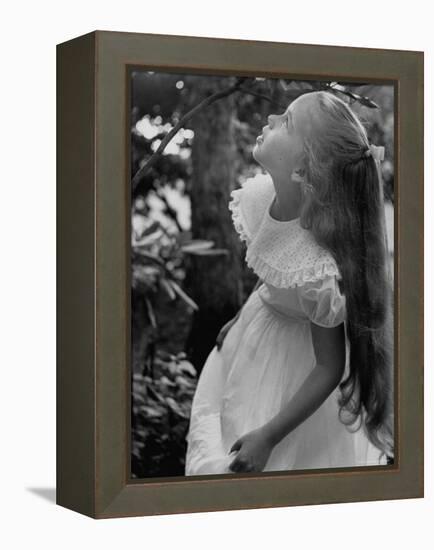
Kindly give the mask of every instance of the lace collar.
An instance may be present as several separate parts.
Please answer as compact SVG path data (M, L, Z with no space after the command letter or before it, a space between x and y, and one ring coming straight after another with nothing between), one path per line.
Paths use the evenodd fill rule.
M246 259L247 265L265 282L277 288L286 288L300 286L307 282L313 282L334 275L338 280L342 278L337 265L331 254L317 243L310 231L301 227L299 218L287 221L280 221L273 218L269 212L275 197L274 185L271 178L268 174L260 174L245 181L242 187L231 192L231 199L228 206L231 213L234 226L240 237L247 244Z

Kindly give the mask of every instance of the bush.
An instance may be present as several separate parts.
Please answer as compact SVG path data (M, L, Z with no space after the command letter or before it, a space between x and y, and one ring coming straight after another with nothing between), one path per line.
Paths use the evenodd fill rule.
M185 438L188 430L192 399L197 381L196 369L185 359L185 353L174 355L157 352L149 372L145 374L134 373L132 380L132 460L131 469L133 478L176 476L184 476L186 446Z

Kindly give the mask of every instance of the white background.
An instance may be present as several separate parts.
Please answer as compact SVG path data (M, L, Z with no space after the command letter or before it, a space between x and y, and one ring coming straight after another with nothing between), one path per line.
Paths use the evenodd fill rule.
M0 137L2 141L0 169L2 198L0 202L1 244L1 392L2 448L1 452L0 539L7 538L3 548L58 548L97 547L198 548L339 548L364 549L429 547L433 539L433 379L432 346L427 333L425 369L426 453L426 499L252 510L95 521L54 505L55 465L55 44L96 29L318 44L417 50L425 50L426 152L433 152L433 31L428 2L417 0L403 2L386 0L295 2L221 0L217 2L168 1L95 1L53 2L41 1L6 3L2 10L1 34ZM434 222L429 210L426 216L426 320L426 327L433 326L433 295L429 282L434 276L431 240ZM426 205L432 205L433 154L426 154Z

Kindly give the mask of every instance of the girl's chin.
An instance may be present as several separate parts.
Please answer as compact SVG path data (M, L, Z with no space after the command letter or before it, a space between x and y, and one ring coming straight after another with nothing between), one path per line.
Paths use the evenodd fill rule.
M261 155L256 153L257 149L255 147L252 153L252 156L255 161L265 170L267 170L266 169L263 164L261 160Z

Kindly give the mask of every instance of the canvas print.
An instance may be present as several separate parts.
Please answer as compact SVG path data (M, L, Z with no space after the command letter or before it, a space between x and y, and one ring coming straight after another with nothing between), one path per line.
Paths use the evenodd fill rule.
M273 77L174 73L134 67L129 73L129 145L131 196L131 339L130 478L135 479L219 475L230 476L352 468L389 468L395 462L394 337L394 86L387 83L306 80Z

